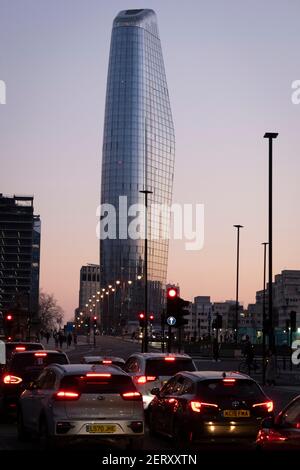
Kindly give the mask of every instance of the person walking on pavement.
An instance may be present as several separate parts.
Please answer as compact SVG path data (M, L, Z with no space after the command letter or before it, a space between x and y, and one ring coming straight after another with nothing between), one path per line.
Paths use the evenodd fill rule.
M53 332L53 336L55 343L55 347L57 350L58 346L58 334L57 332Z
M219 344L217 338L214 338L213 343L213 357L216 362L219 360Z
M72 342L72 335L69 331L67 338L67 347L70 347Z
M60 348L62 348L64 340L64 336L60 331L59 334L59 342Z
M250 375L251 368L253 364L254 356L254 349L252 344L248 335L246 336L246 340L244 348L244 355L246 359L246 363L248 368L248 375Z
M45 335L46 340L47 344L49 343L50 335L51 334L47 331Z
M266 374L266 381L269 386L274 385L276 385L276 380L275 382L276 376L276 359L275 355L272 350L269 350L267 355Z

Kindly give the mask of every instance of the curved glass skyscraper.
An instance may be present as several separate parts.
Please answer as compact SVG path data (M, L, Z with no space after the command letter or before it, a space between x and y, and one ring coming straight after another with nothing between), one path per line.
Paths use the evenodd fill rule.
M116 208L117 218L117 239L104 239L100 241L101 287L106 289L110 285L117 289L112 294L104 295L103 305L104 309L103 324L104 329L123 325L129 320L136 320L138 312L143 309L144 303L143 277L144 273L144 239L133 239L118 236L119 232L126 224L124 214L120 215L119 206L119 196L126 196L128 208L131 204L144 203L144 195L139 192L146 189L153 192L149 195L148 204L160 204L171 206L175 148L174 130L160 40L154 11L147 9L121 11L114 20L111 41L107 86L103 146L101 204L110 203ZM168 239L149 239L148 248L149 311L157 317L161 312L164 286L166 281L168 254ZM157 221L154 216L149 220L148 233L157 225L170 223L167 218L161 219L157 214Z

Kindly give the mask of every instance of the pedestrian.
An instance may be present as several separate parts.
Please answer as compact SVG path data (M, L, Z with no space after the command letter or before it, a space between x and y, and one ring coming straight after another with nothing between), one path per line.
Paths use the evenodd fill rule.
M72 335L69 331L67 338L67 346L70 347L72 342Z
M62 348L64 340L64 335L60 332L59 331L58 339L60 347L61 348Z
M274 385L276 385L276 380L275 382L276 376L276 357L272 350L270 349L267 354L266 374L266 381L269 386Z
M75 333L73 333L73 340L75 347L77 344L77 334Z
M246 363L248 368L248 375L250 375L252 364L253 366L254 356L254 348L252 344L248 335L247 334L244 348L244 355L246 359Z
M59 344L58 338L58 334L57 332L53 332L53 335L55 343L55 347L57 350L58 346L58 342Z
M50 335L51 334L47 331L45 335L46 340L47 344L49 343Z
M214 338L213 343L213 357L216 362L219 360L219 344L217 338Z

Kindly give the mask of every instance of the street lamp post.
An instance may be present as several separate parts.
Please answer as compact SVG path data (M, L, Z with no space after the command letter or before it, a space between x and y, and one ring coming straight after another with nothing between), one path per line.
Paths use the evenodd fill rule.
M262 369L263 375L262 379L263 385L265 385L266 365L266 305L265 301L266 285L266 250L268 243L269 242L263 242L262 244L264 247L264 257L263 278L263 322L262 320L263 326L262 330L263 332L263 340L262 344L263 348L263 365Z
M148 194L152 194L153 192L149 190L141 190L140 193L144 194L145 198L145 239L144 270L144 275L145 289L144 300L145 304L144 309L145 310L144 333L143 337L144 343L144 349L143 347L144 352L148 352L148 235L147 231L148 227Z
M239 309L239 249L240 229L244 227L241 225L237 224L233 226L237 229L237 262L236 283L236 299L235 320L235 343L237 346L238 341L238 337Z
M273 220L273 139L277 138L278 133L267 132L263 137L269 139L269 225L268 229L269 235L269 255L268 278L269 283L268 286L268 294L269 318L268 327L269 341L269 345L271 349L274 347L273 317L273 302L272 281L273 277L272 268L273 253L272 248Z

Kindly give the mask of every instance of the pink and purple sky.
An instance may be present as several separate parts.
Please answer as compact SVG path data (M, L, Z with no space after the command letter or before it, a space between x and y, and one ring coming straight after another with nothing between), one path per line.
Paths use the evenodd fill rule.
M241 2L237 0L201 2L194 0L183 2L171 0L141 2L82 0L0 0L0 79L7 83L7 104L0 106L0 147L1 157L0 192L7 194L35 194L35 211L42 217L41 288L55 294L69 320L78 302L79 272L81 265L89 262L98 263L98 241L96 237L96 210L100 196L101 154L105 95L111 28L113 19L120 10L128 8L152 8L157 12L176 134L176 167L174 187L174 203L203 203L205 207L205 247L199 252L185 252L183 240L170 243L168 280L180 283L182 296L189 299L197 295L210 295L214 301L235 298L235 278L236 234L232 224L242 224L241 249L240 299L245 304L254 301L255 293L262 285L263 241L267 240L267 143L263 138L264 131L278 131L279 136L274 146L274 273L287 269L300 269L299 227L300 174L299 143L300 105L291 104L292 82L300 78L299 29L300 4L295 0L282 1L274 0Z

